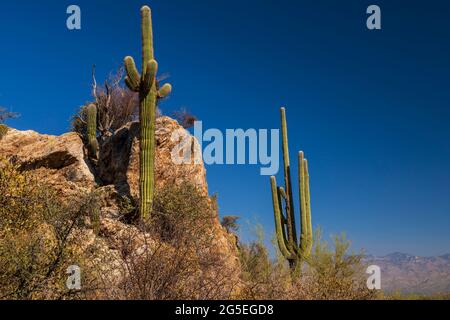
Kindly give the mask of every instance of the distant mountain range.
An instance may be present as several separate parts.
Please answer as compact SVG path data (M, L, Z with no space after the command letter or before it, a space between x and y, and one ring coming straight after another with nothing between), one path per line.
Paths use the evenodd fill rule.
M367 262L374 265L378 265L381 269L381 279L382 291L389 292L399 291L405 293L433 294L438 293L450 293L450 254L440 256L428 257L421 257L397 252L382 257L370 256L366 257Z

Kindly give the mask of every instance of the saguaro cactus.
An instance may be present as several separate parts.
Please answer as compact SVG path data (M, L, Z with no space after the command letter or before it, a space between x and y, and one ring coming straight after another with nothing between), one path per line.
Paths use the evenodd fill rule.
M128 56L124 59L127 75L125 82L131 91L139 92L140 106L139 118L140 122L140 200L139 210L140 216L144 219L148 219L153 204L153 200L155 180L154 174L155 160L155 131L156 109L157 100L165 97L170 93L172 88L170 84L166 84L160 88L156 79L158 65L154 57L151 11L148 6L143 6L141 10L142 53L142 74L138 72L133 58Z
M280 251L289 262L292 269L294 269L298 266L300 261L307 259L310 255L312 248L313 242L310 201L310 194L308 164L303 152L299 152L298 156L299 186L300 212L301 231L300 236L300 241L297 240L296 226L295 222L290 167L286 114L285 108L281 108L282 138L282 142L285 188L277 186L276 178L272 175L271 180L271 187L277 240Z
M88 152L90 157L93 158L97 159L98 157L98 147L99 149L97 138L97 108L95 104L90 104L86 107L87 119L87 132Z

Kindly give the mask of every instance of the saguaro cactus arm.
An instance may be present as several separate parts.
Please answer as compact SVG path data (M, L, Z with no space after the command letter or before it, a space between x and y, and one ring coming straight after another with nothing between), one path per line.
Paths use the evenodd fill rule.
M128 80L129 84L129 89L136 92L139 91L141 77L137 69L133 58L129 56L127 56L124 60L127 76L126 80Z
M162 99L163 98L167 97L170 94L172 90L172 86L169 84L165 84L159 89L158 93L158 97Z
M282 144L283 156L284 172L286 203L286 217L288 221L287 224L287 234L290 246L297 246L297 238L295 222L294 209L292 191L292 187L290 167L290 160L288 142L288 133L287 128L286 113L285 108L281 108L280 113L281 113L282 135Z
M310 188L309 174L308 163L307 159L304 159L304 169L305 181L306 215L306 222L307 226L306 237L307 247L306 245L306 250L304 253L305 257L309 257L310 256L313 244L313 235L312 226L311 211Z
M274 215L276 232L277 240L280 251L285 258L289 260L294 259L295 255L288 249L288 245L284 229L285 222L283 221L285 220L282 214L282 209L281 202L277 190L276 181L276 177L271 177L271 185Z
M158 71L158 65L156 61L154 60L148 60L146 70L142 86L147 94L148 92L152 87L153 86L156 79L157 69Z
M299 175L298 176L299 190L300 208L301 226L300 249L301 254L305 253L307 249L307 232L308 234L307 218L306 214L307 212L305 187L305 173L304 164L305 166L304 152L300 151L298 155L298 171Z

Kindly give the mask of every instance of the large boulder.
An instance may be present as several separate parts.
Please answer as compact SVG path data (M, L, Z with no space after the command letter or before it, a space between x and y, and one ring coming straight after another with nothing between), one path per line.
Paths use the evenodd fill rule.
M33 171L42 179L48 182L65 194L73 192L77 192L81 189L87 190L95 187L95 177L86 159L82 139L75 133L68 133L58 136L40 134L34 131L21 131L10 128L0 141L0 158L5 158L18 165L21 170Z

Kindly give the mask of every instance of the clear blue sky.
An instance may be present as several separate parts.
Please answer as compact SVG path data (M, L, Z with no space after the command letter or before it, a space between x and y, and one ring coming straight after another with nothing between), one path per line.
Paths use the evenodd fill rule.
M448 21L450 6L449 1L351 1L317 0L313 1L207 0L148 0L153 10L156 52L161 71L170 73L170 81L174 86L173 95L160 106L166 114L185 106L202 120L205 128L279 128L279 106L287 106L291 153L300 149L305 150L310 161L313 219L314 226L321 225L327 235L346 231L356 249L365 248L369 253L382 254L399 251L422 255L450 253L450 32ZM78 106L90 99L90 68L95 62L99 80L120 65L124 56L133 55L140 61L139 7L146 2L132 0L124 1L3 1L0 5L0 104L21 113L22 118L9 122L14 127L59 135L68 129L70 117ZM207 176L211 193L219 193L221 214L238 214L252 225L260 221L269 236L273 233L273 218L268 177L261 177L257 166L209 166ZM382 9L382 31L370 31L365 28L366 7L377 3ZM71 4L80 5L82 12L82 31L66 30L66 7Z

